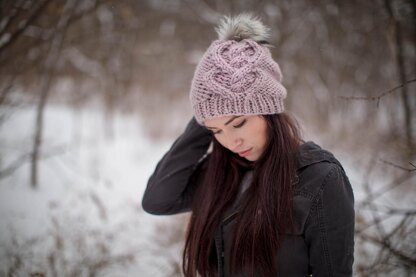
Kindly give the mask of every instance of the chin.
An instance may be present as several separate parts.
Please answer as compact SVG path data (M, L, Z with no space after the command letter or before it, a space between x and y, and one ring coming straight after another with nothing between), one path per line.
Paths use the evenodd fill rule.
M249 157L245 157L246 160L253 162L257 160L256 158Z

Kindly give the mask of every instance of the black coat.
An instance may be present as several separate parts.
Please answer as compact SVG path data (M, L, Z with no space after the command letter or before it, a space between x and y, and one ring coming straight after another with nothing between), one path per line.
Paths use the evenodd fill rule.
M307 276L311 274L315 276L352 276L354 245L354 198L352 189L348 179L341 165L330 152L324 150L312 142L306 142L301 146L297 169L298 180L295 191L294 202L295 227L293 231L288 232L275 258L279 276ZM191 211L192 196L197 184L194 178L206 163L207 150L212 139L212 133L197 123L193 117L182 135L175 141L170 149L159 162L149 181L143 197L142 204L144 210L152 214L165 215ZM222 222L218 230L215 238L218 266L218 276L231 276L228 271L231 235L232 228L237 211L231 211Z

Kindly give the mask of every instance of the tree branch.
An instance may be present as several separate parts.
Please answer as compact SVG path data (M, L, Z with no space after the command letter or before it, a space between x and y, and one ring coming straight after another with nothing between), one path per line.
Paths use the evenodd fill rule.
M32 158L32 153L25 153L20 156L15 160L8 165L5 169L0 170L0 180L5 178L13 174L15 171L28 162L30 162L31 156ZM49 153L41 155L38 159L46 159L65 152L66 148L64 147L57 147L49 151Z
M395 87L385 92L384 92L377 96L339 96L337 97L343 99L348 100L362 100L373 101L377 101L377 105L381 98L389 94L391 94L411 83L416 82L416 78L407 81L402 84Z
M409 162L409 164L414 168L407 168L400 166L388 161L381 159L379 159L380 161L384 163L392 166L396 168L404 170L408 172L411 172L416 171L416 167L413 163Z
M369 241L382 247L389 250L390 254L391 253L410 267L412 268L416 268L416 259L396 249L390 245L387 241L379 239L369 235L363 233L359 236L363 239Z
M27 20L25 20L23 24L19 24L19 26L15 32L11 34L11 36L2 44L0 44L0 54L13 44L13 43L24 31L41 13L41 12L47 5L51 0L45 0L34 10Z

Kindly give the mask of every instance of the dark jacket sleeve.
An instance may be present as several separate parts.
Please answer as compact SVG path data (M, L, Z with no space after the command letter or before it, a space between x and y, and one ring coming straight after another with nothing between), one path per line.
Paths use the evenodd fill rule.
M321 186L318 194L315 198L311 209L305 234L305 239L309 247L310 269L313 276L352 276L352 269L354 258L354 230L355 222L354 199L352 188L348 179L342 167L332 164L329 172L326 176Z
M196 185L192 180L197 180L194 175L200 172L202 162L206 156L212 137L212 132L197 123L194 116L188 124L184 132L178 137L169 150L158 163L154 172L149 179L142 200L142 206L145 211L152 214L161 215L166 215L189 211L191 207L192 195Z

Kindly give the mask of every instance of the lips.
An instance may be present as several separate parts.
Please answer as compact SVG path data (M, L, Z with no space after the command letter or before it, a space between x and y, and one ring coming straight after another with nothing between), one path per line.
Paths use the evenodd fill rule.
M242 152L239 152L238 154L243 157L246 156L251 152L252 148L249 149Z

